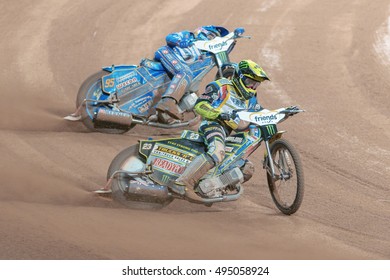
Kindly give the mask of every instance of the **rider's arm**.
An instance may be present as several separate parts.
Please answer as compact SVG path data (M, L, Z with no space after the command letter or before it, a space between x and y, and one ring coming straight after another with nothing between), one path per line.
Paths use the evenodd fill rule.
M194 107L195 112L202 116L203 117L210 120L215 120L220 115L221 111L220 109L216 108L215 108L211 105L212 103L218 95L218 88L215 84L211 83L206 87L206 91L199 97Z
M179 46L180 47L188 47L192 41L193 40L193 36L191 32L187 31L180 31L182 32L172 33L166 36L166 42L168 46L173 47Z
M215 119L220 115L221 111L218 109L213 108L211 105L208 101L203 100L201 101L196 103L195 107L194 108L196 113L197 113L203 117L210 120L214 120Z

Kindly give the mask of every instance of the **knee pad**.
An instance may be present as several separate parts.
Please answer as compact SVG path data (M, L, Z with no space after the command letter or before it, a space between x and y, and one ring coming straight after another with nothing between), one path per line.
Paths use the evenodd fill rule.
M225 145L223 141L220 140L222 139L217 138L213 138L215 139L208 144L208 149L207 154L212 158L216 165L217 165L220 163L221 163L225 156Z
M189 86L192 81L192 73L188 74L183 72L178 72L173 78L166 91L162 96L163 97L170 97L176 100L176 102L179 102L184 93L188 90Z

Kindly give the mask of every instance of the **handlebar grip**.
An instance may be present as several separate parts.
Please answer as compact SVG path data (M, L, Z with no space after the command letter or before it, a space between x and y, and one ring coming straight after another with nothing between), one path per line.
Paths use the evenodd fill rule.
M225 121L229 121L231 119L231 115L228 113L221 113L218 117L220 120Z

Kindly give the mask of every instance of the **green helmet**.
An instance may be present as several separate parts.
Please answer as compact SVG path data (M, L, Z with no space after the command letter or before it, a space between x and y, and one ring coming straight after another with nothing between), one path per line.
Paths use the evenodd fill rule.
M262 68L257 64L251 60L243 60L237 65L236 72L232 80L233 85L237 88L239 94L243 98L247 100L251 98L256 95L256 89L261 82L265 80L269 80L268 76Z

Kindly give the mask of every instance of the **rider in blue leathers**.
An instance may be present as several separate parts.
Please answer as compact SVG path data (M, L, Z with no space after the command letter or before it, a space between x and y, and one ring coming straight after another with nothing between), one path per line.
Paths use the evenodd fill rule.
M154 59L161 62L164 67L169 73L173 75L172 79L160 102L156 106L158 117L161 122L166 123L176 120L182 119L182 114L179 112L177 104L187 90L193 78L193 73L188 65L201 59L201 52L192 44L196 40L210 40L218 36L225 36L230 32L226 29L218 26L209 25L197 28L194 32L185 31L169 34L166 38L167 45L160 48L156 51Z

